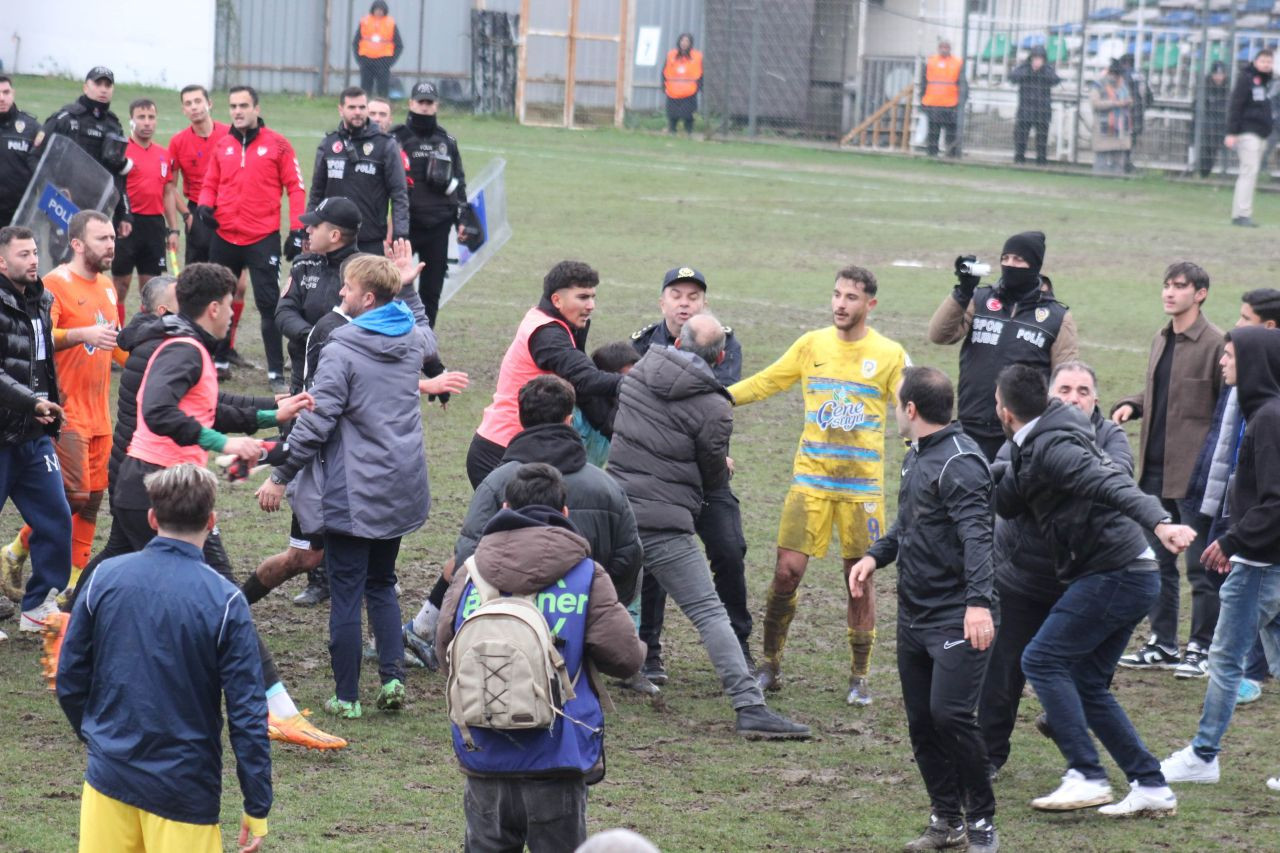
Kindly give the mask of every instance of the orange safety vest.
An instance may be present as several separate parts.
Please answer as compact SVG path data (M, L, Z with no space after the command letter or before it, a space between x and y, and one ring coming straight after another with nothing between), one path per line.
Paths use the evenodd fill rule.
M962 66L962 60L956 56L943 57L935 55L928 58L926 69L926 88L920 103L924 106L939 107L956 107L959 102L959 82Z
M195 347L200 355L202 367L200 378L186 393L178 403L179 410L197 421L202 426L212 428L216 415L218 388L215 366L207 350L197 339L190 337L174 337L163 342L152 354L138 388L136 428L126 455L166 468L189 462L203 467L208 464L208 453L198 445L178 445L172 438L154 433L144 419L142 409L145 392L151 369L158 355L168 347L180 344Z
M370 14L363 17L360 24L360 40L358 52L360 56L373 59L393 57L395 51L394 44L395 20L389 15L377 16Z
M484 409L477 435L505 448L522 429L519 419L518 396L525 383L538 376L552 373L538 367L529 350L529 342L534 332L546 325L559 324L572 341L572 332L566 322L545 313L535 305L528 311L518 327L515 337L502 360L492 404Z
M672 49L668 53L663 72L665 93L670 99L682 99L694 96L698 90L698 83L702 77L702 52L692 48L688 57L680 57L677 49Z

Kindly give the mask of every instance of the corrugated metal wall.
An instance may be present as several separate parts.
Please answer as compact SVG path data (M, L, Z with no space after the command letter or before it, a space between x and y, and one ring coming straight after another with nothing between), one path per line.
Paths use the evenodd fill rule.
M369 12L368 0L219 0L214 84L220 88L243 82L265 92L337 93L346 85L360 83L351 43L361 17ZM471 54L470 15L475 0L424 0L389 3L405 48L392 73L407 87L420 78L459 81L464 96L470 94ZM661 29L658 64L651 67L632 67L631 108L643 111L661 109L661 60L680 32L691 31L700 47L704 41L704 0L633 0L628 52L634 53L634 38L640 27L655 26ZM612 106L617 69L617 47L610 42L578 41L576 56L577 97L580 106ZM562 104L566 46L564 38L531 37L528 51L529 101ZM580 0L578 32L608 34L618 32L620 8L619 0ZM564 31L568 27L569 0L531 0L530 28ZM486 10L519 13L521 0L485 0Z

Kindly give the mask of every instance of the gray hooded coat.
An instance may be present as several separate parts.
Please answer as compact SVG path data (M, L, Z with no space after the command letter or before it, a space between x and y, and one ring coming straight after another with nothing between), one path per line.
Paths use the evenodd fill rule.
M702 359L672 347L651 347L622 381L607 472L621 484L632 505L639 530L693 534L704 493L726 485L730 479L726 461L733 424L731 397Z
M309 533L324 531L371 539L389 539L415 532L427 519L430 502L418 380L419 370L432 345L414 324L410 311L395 301L362 316L333 332L322 354L311 391L316 409L300 414L288 438L288 460L274 470L273 477L289 484L288 496L302 529Z

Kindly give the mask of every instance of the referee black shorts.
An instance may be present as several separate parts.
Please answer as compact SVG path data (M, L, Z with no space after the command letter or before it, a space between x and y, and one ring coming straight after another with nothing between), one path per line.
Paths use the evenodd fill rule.
M111 271L114 276L130 276L136 268L139 275L154 276L164 273L166 269L165 257L166 253L167 226L163 215L134 215L130 236L116 240L116 250Z

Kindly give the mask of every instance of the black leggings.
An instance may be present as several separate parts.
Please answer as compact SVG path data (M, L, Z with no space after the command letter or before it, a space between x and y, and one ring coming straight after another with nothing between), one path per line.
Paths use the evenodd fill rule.
M91 577L98 565L108 559L141 551L157 534L147 520L148 510L112 507L112 525L107 543L103 551L93 557L85 568L72 596L70 604L74 604L74 593L86 588ZM206 539L203 549L203 555L206 563L235 586L240 587L235 578L216 526ZM281 681L274 660L266 646L256 634L256 625L255 634L258 644L265 688L269 688Z

